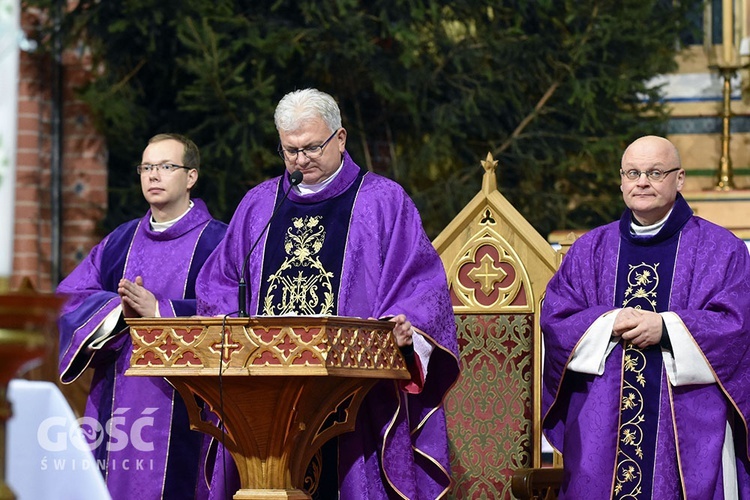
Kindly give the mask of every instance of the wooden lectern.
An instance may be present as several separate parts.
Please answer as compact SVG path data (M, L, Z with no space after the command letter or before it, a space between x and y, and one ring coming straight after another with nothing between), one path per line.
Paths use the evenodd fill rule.
M407 367L391 333L393 322L340 317L286 316L280 317L227 318L212 317L128 319L133 345L129 375L166 377L181 395L188 409L192 429L202 431L225 443L239 470L241 487L233 499L310 499L304 487L306 469L318 449L329 439L354 429L357 411L366 393L381 379L410 379ZM196 396L223 421L223 429L203 420Z

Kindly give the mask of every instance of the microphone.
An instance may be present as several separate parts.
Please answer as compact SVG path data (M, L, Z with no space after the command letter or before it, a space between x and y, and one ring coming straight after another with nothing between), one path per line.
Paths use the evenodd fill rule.
M275 207L265 226L252 245L245 257L243 262L240 280L238 284L238 317L249 317L246 309L247 289L247 285L245 278L246 268L249 262L249 258L274 219L276 213L287 197L293 186L300 184L303 179L302 171L296 170L290 174L290 185L279 202Z

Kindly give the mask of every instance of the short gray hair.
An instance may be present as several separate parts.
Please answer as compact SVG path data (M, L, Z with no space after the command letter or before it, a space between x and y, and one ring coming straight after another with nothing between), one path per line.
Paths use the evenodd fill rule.
M274 121L278 131L291 132L297 130L306 122L316 119L322 119L332 133L342 127L340 108L333 97L326 93L313 88L308 88L287 93L279 102L274 113Z

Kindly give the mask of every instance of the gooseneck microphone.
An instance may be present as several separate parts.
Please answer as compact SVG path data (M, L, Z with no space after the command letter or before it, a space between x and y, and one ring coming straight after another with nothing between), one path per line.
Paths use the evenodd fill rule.
M241 275L238 287L238 317L248 317L246 301L247 297L247 283L245 279L246 268L250 257L256 247L269 227L275 216L279 208L283 203L289 194L293 186L300 184L303 179L302 171L296 170L290 174L290 186L285 192L281 200L276 205L268 221L263 229L254 242L244 259L241 271Z

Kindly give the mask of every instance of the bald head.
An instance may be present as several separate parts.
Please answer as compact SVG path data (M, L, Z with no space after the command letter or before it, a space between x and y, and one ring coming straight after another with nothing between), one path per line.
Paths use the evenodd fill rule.
M648 156L660 160L664 165L663 169L668 170L675 168L681 168L681 162L678 150L669 140L663 137L650 135L642 137L634 141L628 146L623 154L621 164L623 170L627 170L625 167L626 162L632 157L637 157Z

